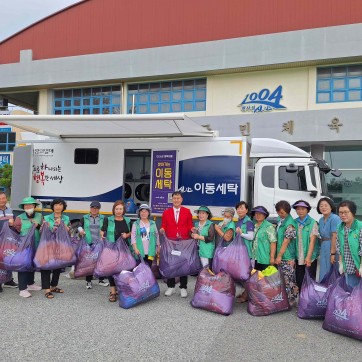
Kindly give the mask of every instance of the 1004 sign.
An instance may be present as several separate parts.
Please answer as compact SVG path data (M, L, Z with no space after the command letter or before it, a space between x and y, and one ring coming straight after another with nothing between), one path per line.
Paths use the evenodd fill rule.
M281 104L281 99L283 98L282 93L282 87L280 84L272 93L269 89L265 88L261 89L258 93L256 92L248 93L240 104L242 112L252 112L254 113L271 111L275 109L286 109L286 107Z

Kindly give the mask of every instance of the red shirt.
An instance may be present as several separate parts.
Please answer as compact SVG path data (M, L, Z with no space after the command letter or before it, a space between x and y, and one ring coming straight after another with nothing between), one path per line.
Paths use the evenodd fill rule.
M178 221L176 224L174 209L173 207L165 210L162 216L162 223L161 227L165 230L166 236L171 239L189 239L191 230L193 228L192 215L189 209L181 206L179 210Z

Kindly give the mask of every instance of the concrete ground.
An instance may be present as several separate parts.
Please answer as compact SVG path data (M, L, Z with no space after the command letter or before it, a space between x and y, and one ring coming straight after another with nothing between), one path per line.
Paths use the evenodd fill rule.
M57 294L53 300L47 300L42 292L32 292L33 298L24 299L19 297L17 289L4 288L4 292L0 294L0 361L138 361L289 361L293 360L314 361L362 361L362 342L322 330L322 321L309 321L298 319L295 308L291 311L264 317L253 317L246 312L246 304L235 304L234 313L227 317L194 308L190 305L196 278L189 278L189 298L181 299L177 288L177 295L165 297L166 284L160 280L161 295L156 299L128 310L121 309L117 303L108 303L108 288L102 287L95 281L93 290L86 290L85 281L68 279L62 273L59 286L65 289L65 294ZM40 283L39 274L35 282Z

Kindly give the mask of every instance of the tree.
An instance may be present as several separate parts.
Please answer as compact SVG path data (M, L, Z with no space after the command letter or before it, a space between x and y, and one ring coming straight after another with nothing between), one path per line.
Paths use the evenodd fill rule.
M11 188L12 178L12 165L6 164L1 167L0 168L0 186L9 189Z

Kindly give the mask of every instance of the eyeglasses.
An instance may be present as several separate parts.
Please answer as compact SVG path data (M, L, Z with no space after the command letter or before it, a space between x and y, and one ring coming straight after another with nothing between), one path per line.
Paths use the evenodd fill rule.
M344 212L339 212L339 215L347 215L352 212L348 211L342 211Z

